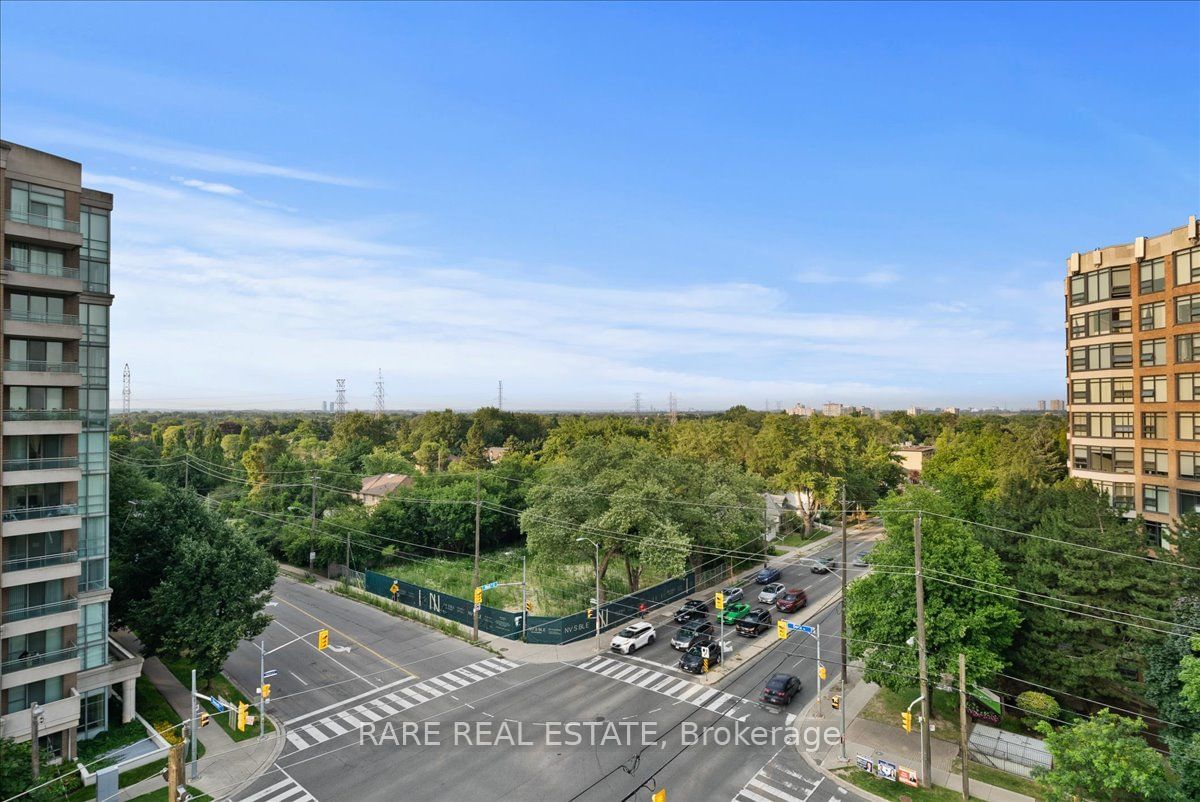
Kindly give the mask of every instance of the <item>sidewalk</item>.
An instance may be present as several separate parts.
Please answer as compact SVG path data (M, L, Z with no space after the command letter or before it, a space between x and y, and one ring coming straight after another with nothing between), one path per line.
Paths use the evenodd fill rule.
M862 682L860 668L852 666L847 675L848 689L843 700L848 724L846 730L846 761L841 760L839 746L821 747L814 751L806 751L802 738L798 747L802 756L811 766L837 782L833 769L856 765L856 756L863 755L875 761L883 759L896 765L919 770L921 765L919 733L905 733L898 720L894 726L858 717L880 688L877 684ZM959 753L959 743L930 738L932 784L961 792L961 775L952 772L951 768ZM970 796L989 802L1034 802L1030 796L971 779ZM840 711L833 710L826 701L822 708L823 718L816 717L816 699L797 718L795 725L800 732L810 727L822 728L839 725ZM881 798L853 785L854 793L873 800Z
M280 721L271 719L277 730L261 740L249 740L237 743L218 725L199 728L198 735L206 753L198 760L199 778L188 783L218 799L228 798L258 777L276 760L284 742L284 732ZM151 657L144 661L143 675L163 696L181 718L187 720L191 715L190 689L183 686L157 658ZM123 802L164 787L166 782L159 776L153 776L122 790L119 799ZM133 634L127 631L113 633L113 638L134 653L141 653L141 644ZM190 762L186 768L186 776L191 777Z

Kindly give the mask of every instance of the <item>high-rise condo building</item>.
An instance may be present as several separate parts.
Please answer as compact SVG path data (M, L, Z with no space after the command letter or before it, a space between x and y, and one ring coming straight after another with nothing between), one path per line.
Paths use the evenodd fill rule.
M0 737L27 741L36 725L41 745L68 759L74 756L77 742L134 717L135 682L143 661L108 639L108 575L109 496L108 489L110 249L111 194L82 187L80 163L0 140L0 186L3 317L0 329L3 351L2 471L2 543L0 580Z
M1143 516L1148 541L1159 546L1164 529L1185 512L1200 511L1200 229L1194 216L1186 225L1155 237L1139 237L1132 242L1070 255L1065 285L1070 475L1090 480L1108 493L1113 505L1131 517Z

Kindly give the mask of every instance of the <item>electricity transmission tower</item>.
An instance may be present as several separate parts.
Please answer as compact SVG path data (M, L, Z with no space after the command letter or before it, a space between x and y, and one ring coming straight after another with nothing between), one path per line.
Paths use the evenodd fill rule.
M336 391L335 414L340 415L345 413L346 409L346 379L340 378L336 380Z
M497 400L497 410L502 410L503 400L503 381L499 379L498 383Z
M641 401L641 393L637 391L634 395L634 408L636 417L641 417L642 412Z
M130 413L131 395L131 374L129 364L125 362L123 373L122 404L122 410L124 414Z
M384 383L381 369L378 369L378 377L375 386L375 412L377 418L383 415L385 407L385 396Z
M678 419L677 400L675 394L673 393L669 393L668 404L668 416L670 424L672 425L676 424Z

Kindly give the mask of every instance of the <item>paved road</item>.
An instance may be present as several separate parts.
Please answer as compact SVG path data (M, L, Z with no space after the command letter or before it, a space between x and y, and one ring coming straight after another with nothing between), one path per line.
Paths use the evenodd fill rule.
M771 631L752 642L732 636L736 650L727 664L733 673L698 677L679 672L667 637L632 658L605 653L569 663L520 665L409 622L294 581L280 579L271 612L277 617L266 635L268 649L323 626L331 629L331 643L350 651L318 653L312 636L270 654L267 666L280 672L273 680L274 713L287 723L288 741L276 767L236 798L241 802L479 799L502 800L648 800L652 784L668 788L668 798L788 802L859 800L809 769L786 739L797 735L787 724L816 694L816 639L798 634L781 643ZM838 676L837 604L821 608L836 595L838 575L814 575L795 565L786 567L783 582L807 588L811 606L795 617L825 622L821 646L831 682ZM801 676L803 689L786 712L762 707L756 700L766 679L778 670ZM229 670L245 688L257 685L258 651L245 645L231 659ZM849 554L865 548L856 537ZM840 553L840 546L830 546L821 553Z

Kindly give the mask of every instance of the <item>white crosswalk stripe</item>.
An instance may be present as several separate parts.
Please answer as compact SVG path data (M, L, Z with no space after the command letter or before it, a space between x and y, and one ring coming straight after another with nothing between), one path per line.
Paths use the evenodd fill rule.
M807 802L816 792L824 780L820 777L810 779L782 765L782 756L778 754L753 776L735 797L733 802Z
M501 658L492 658L423 681L412 686L400 688L395 691L287 732L287 741L299 752L323 742L423 703L446 695L472 684L517 668L520 664ZM284 797L264 798L251 802L285 802ZM282 789L290 793L300 786L295 786L292 790ZM304 791L305 799L313 798ZM301 802L300 796L294 802ZM286 802L293 802L289 797Z
M299 784L299 783L289 776L284 780L277 782L250 795L240 798L237 802L316 802L316 798Z
M740 698L662 672L635 666L634 670L630 670L630 663L597 655L578 665L584 670L671 697L677 700L723 714L738 721L746 721L749 712L740 712Z

